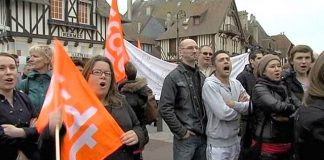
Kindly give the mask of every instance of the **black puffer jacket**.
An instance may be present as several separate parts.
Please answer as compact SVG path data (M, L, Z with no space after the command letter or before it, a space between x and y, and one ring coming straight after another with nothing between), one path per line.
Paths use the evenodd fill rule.
M288 89L290 89L301 102L302 100L304 95L304 91L302 86L300 82L296 79L296 72L293 70L287 70L289 71L284 71L283 74L283 80Z
M260 134L263 122L266 120L266 122L262 137L263 142L270 143L288 143L293 142L293 120L290 118L297 108L301 105L295 96L293 95L289 98L287 89L281 82L277 82L271 81L265 78L259 78L252 94L252 101L255 115L254 120L254 138L257 139ZM284 120L277 120L279 119L286 119Z
M296 152L297 158L301 160L323 160L324 158L323 150L324 146L324 98L316 97L311 96L311 100L310 104L306 107L301 107L296 116L295 121L296 125L295 126L295 132Z

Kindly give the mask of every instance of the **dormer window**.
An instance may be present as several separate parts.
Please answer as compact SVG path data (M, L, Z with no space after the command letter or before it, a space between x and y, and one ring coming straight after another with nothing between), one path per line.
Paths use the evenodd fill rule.
M88 24L89 20L88 10L89 8L89 4L85 2L80 1L78 4L78 19L79 23Z
M51 17L52 19L56 19L63 20L63 0L51 0Z

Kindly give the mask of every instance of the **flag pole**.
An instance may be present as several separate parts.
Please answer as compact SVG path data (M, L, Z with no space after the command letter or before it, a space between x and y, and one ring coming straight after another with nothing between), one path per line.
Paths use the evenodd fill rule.
M56 160L60 160L60 136L59 138L60 134L59 136L60 127L58 123L55 128L55 148Z

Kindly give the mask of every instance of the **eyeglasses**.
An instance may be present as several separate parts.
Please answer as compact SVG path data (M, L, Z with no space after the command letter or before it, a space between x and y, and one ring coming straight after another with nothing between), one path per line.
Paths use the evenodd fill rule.
M94 70L92 70L91 74L95 75L96 76L102 76L103 74L107 77L110 77L112 73L113 72L106 71L106 72L96 69Z
M194 50L194 49L198 50L198 46L189 46L185 48L181 48L183 49Z
M203 55L208 56L206 55L212 56L214 54L210 52L202 52Z

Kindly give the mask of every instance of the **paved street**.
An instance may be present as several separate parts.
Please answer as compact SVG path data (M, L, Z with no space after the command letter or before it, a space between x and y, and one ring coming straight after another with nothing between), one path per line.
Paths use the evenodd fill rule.
M172 160L172 154L173 156L172 150L172 146L173 136L166 124L164 122L163 127L163 132L156 132L157 128L152 125L153 126L147 126L149 132L150 140L148 144L146 145L143 156L144 158L144 160Z

